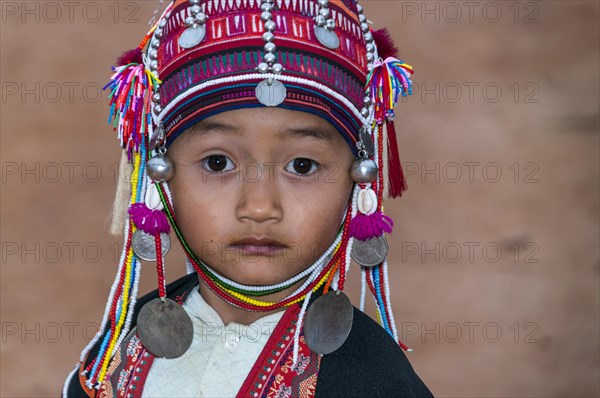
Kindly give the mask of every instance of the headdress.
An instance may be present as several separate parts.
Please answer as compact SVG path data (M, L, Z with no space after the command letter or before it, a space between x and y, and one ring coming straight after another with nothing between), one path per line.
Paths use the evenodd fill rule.
M179 343L164 349L144 324L156 316L172 316L174 328L189 327L181 308L166 298L163 257L169 246L170 226L183 245L189 261L209 288L230 304L252 311L267 311L302 302L300 322L305 318L304 331L308 345L316 352L327 354L343 344L344 335L337 346L321 346L317 337L311 337L311 327L319 327L319 313L343 313L342 328L348 333L352 318L352 307L342 292L351 257L361 266L362 278L360 309L364 308L367 287L374 296L381 325L399 342L390 305L387 269L387 242L384 235L392 232L393 222L383 211L383 197L398 197L406 188L398 153L393 121L394 106L400 97L411 93L411 67L397 58L397 52L386 30L373 31L357 0L176 0L170 3L137 48L122 55L106 88L110 91L110 118L123 149L122 167L130 167L130 178L118 190L114 212L125 215L117 232L123 232L125 243L100 330L81 355L82 362L92 346L102 339L98 353L85 370L88 386L97 385L105 376L109 362L130 328L137 294L141 260L156 261L159 281L159 299L143 306L138 317L138 332L147 349L157 356L180 356L191 342L191 336L182 336ZM216 272L190 249L177 226L168 184L175 171L166 154L168 147L178 135L204 118L226 110L272 106L312 113L326 119L341 133L356 157L350 172L355 187L336 240L317 262L289 280L270 286L247 286L228 279ZM301 286L281 302L264 302L262 296L285 289L302 281ZM309 300L318 289L323 294L316 300Z

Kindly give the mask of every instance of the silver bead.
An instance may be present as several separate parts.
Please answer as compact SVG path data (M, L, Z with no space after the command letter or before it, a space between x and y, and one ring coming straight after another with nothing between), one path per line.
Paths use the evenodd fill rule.
M368 62L373 62L375 57L373 53L369 52L366 54L366 58Z
M320 7L327 7L329 2L328 0L318 0L318 3Z
M359 19L359 20L361 23L366 22L367 22L367 19L365 15L364 14L360 14L358 15Z
M167 22L167 20L166 19L162 19L159 23L159 27L162 28L164 28L166 26Z
M155 37L159 39L161 39L163 36L163 30L159 28L157 28L154 34Z
M336 25L335 21L332 19L328 19L326 22L325 26L329 29L331 30L335 29Z
M257 70L261 73L267 73L269 68L269 65L265 62L263 62L258 65Z
M272 13L269 11L263 11L261 14L261 19L264 23L265 22L272 19Z
M360 24L362 31L365 33L370 31L370 29L369 25L365 22L364 22Z
M357 3L357 12L360 14L362 14L364 11L363 7L361 7L363 6Z
M371 43L367 43L366 48L367 52L374 53L375 49L375 48L374 44Z
M162 106L158 105L157 105L155 106L154 106L153 110L156 115L159 115L162 111L163 110Z
M155 60L154 60L150 62L150 69L153 71L157 71L158 69L158 62Z
M152 97L153 102L158 103L160 103L161 97L159 93L157 92L158 93L154 93Z
M274 34L270 32L265 32L262 37L263 37L263 40L267 42L271 42L274 38Z
M357 183L367 183L375 181L377 177L378 171L377 165L374 160L370 159L355 159L352 164L350 170L350 176L353 181Z
M326 21L325 17L321 15L317 15L315 18L315 21L318 26L324 26L326 22Z
M270 20L264 24L265 29L270 32L271 32L276 29L276 24L274 21Z
M321 8L319 11L319 15L321 15L325 17L325 18L329 18L331 14L329 9L327 8Z
M160 44L160 41L157 39L152 39L151 42L151 47L154 48L158 48Z
M269 42L264 45L264 47L265 51L271 53L275 51L276 50L276 46L273 42Z
M206 14L201 12L202 13L198 13L195 17L195 21L200 24L202 24L206 23L207 19L207 15Z
M374 40L372 35L371 32L366 32L364 36L366 42L368 43L372 43Z
M372 101L371 97L369 96L365 96L363 100L363 103L367 106L371 105Z
M151 49L148 53L149 58L156 61L158 54L156 49Z
M273 72L273 73L277 74L281 74L283 70L283 65L279 63L275 63L272 68Z
M271 53L268 53L264 55L264 61L270 64L274 63L276 60L277 59L275 55Z
M189 0L190 4L193 5L198 5L200 1L201 0Z
M149 160L146 165L146 171L148 175L152 180L156 182L160 182L169 181L173 177L175 173L175 169L174 165L170 159L166 156L162 155L157 155Z
M195 15L201 12L201 9L199 5L195 5L191 7L190 12L194 15Z
M271 11L273 9L273 5L268 3L263 3L262 5L261 3L260 9L263 11Z
M361 115L366 118L367 116L368 118L370 111L369 113L369 109L365 108L364 107L361 111Z

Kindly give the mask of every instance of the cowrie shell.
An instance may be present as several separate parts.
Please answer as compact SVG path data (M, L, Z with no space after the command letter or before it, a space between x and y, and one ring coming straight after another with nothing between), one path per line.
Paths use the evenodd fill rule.
M156 184L149 184L145 197L145 203L148 208L154 210L163 210L164 208Z
M372 214L376 211L377 205L377 197L374 190L369 188L361 189L358 194L357 201L358 210L362 213L366 215Z

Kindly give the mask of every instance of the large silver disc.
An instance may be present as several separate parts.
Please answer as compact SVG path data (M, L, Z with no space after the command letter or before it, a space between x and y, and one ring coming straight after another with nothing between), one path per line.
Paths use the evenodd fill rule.
M148 261L155 261L156 259L155 237L140 230L136 230L133 234L131 246L135 254L143 260ZM161 249L163 257L167 254L170 248L170 238L167 233L160 234L161 242Z
M178 42L180 47L187 49L192 48L198 45L204 38L206 33L206 29L204 25L198 25L195 27L191 26L185 30L179 38Z
M276 106L280 104L285 100L287 93L285 86L279 81L274 79L269 82L266 78L258 84L255 90L256 97L263 105L268 106Z
M137 322L137 331L140 339L145 348L151 353L157 357L166 358L177 358L184 354L191 345L193 338L193 325L189 316L183 308L177 303L171 299L167 299L163 302L159 297L149 302L143 306L138 315Z
M342 291L330 291L330 292L316 299L310 306L306 312L303 328L305 340L311 351L320 354L328 354L337 350L343 345L347 338L352 327L353 317L353 307L348 297Z
M326 28L315 25L314 31L316 37L321 44L326 47L333 50L337 49L340 45L340 41L338 35L333 31Z
M370 267L377 266L385 260L388 252L388 244L384 236L378 236L365 241L354 239L352 246L351 255L352 259L364 267Z

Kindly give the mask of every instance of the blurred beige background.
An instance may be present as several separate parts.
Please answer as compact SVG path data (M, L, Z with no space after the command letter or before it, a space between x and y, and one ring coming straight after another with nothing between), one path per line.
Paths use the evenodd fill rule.
M599 4L595 1L366 1L366 15L378 27L389 26L405 60L414 67L415 94L397 107L399 143L409 185L407 195L386 207L397 223L391 243L391 272L396 321L405 342L416 351L408 354L413 366L437 397L599 397L599 86ZM4 397L58 396L64 379L99 322L114 273L120 244L106 233L107 214L111 205L118 153L116 138L107 123L107 94L98 89L108 81L111 65L119 54L138 43L158 2L153 1L1 1L1 80L1 332L0 395ZM167 278L174 279L184 273L180 252L168 256ZM142 290L154 289L154 272L149 266L142 274ZM349 287L354 303L358 303L358 278L354 272Z

